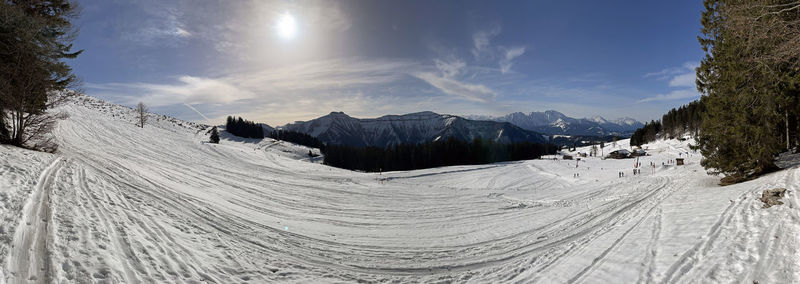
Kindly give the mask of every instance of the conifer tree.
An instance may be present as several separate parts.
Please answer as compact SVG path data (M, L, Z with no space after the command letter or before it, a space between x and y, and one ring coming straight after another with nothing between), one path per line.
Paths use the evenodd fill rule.
M210 143L218 144L220 140L218 129L215 125L211 130L210 137Z
M259 124L251 121L245 120L240 117L238 119L234 117L228 116L226 122L226 131L234 135L245 138L253 138L260 139L264 138L264 132L263 127Z
M786 76L797 78L797 70L786 69L792 65L760 59L773 53L775 49L784 45L773 38L753 37L751 28L770 25L774 21L784 21L784 16L795 22L800 14L790 11L785 13L775 5L797 5L795 1L736 1L704 0L705 9L701 19L703 35L699 39L705 55L697 72L698 90L704 94L702 101L706 109L698 136L698 148L705 157L701 164L712 172L726 174L723 183L738 182L769 171L775 168L773 156L785 148L782 137L788 138L779 122L788 121L789 107L795 114L797 106L789 103L792 91L784 85L792 81L782 78ZM749 8L755 2L756 8Z
M56 147L51 138L45 137L54 126L56 121L65 115L50 113L46 111L55 106L74 93L64 91L75 85L77 81L69 66L63 60L77 57L82 51L72 52L72 42L77 32L71 22L77 15L76 5L71 0L9 0L0 2L0 116L9 116L2 124L8 127L9 132L3 142L46 150L52 150Z

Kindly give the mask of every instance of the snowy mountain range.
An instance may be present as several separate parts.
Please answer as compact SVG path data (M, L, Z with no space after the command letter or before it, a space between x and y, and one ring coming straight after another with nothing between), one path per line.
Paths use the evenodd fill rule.
M427 111L402 115L388 115L377 118L366 119L354 118L342 112L334 112L313 120L302 122L297 122L283 126L282 129L305 133L314 136L327 143L342 145L383 147L403 143L410 143L414 144L452 137L465 141L469 141L477 137L489 138L499 142L519 142L523 141L540 142L547 142L547 137L533 131L526 130L507 122L470 120L458 116L441 114Z
M628 136L637 129L643 126L643 123L631 118L622 118L612 121L607 120L600 116L596 116L589 118L580 118L580 119L569 117L555 110L548 110L543 112L533 112L526 114L521 112L517 112L498 117L475 115L466 116L467 118L481 120L485 120L501 122L509 122L524 129L550 135L615 135Z

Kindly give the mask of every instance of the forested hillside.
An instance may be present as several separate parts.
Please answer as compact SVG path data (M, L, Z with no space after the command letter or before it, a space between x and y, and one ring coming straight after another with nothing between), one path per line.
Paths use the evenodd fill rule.
M259 124L251 121L245 120L241 117L237 118L236 117L228 116L226 120L226 131L234 135L245 138L252 138L261 139L265 137L263 127Z
M421 169L445 166L486 164L507 161L536 159L544 155L555 154L558 149L557 145L525 142L509 143L498 143L488 139L477 138L470 142L466 142L450 136L448 139L418 144L403 144L390 146L385 148L373 147L358 147L339 145L327 145L324 150L324 164L341 168L371 172Z
M703 102L699 100L677 108L671 109L668 113L664 114L660 120L648 122L641 128L634 132L630 141L631 146L640 146L644 144L652 142L659 138L669 139L678 138L686 134L696 136L699 132L705 110Z

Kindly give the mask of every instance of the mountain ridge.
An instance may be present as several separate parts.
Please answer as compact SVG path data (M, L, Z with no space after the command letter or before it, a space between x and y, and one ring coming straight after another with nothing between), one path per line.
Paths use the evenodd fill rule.
M475 119L479 119L502 122L508 122L527 130L533 131L549 135L597 135L601 136L610 135L629 136L637 129L643 126L643 123L629 117L624 117L613 120L608 120L600 116L593 116L589 118L574 118L567 116L560 112L553 110L547 110L543 112L531 112L527 114L522 112L515 112L502 116L468 115L464 117Z
M314 136L327 143L342 145L383 147L399 144L417 144L452 137L466 141L470 141L478 137L486 138L505 143L512 142L548 142L548 137L536 132L524 129L511 123L483 120L473 120L454 115L440 114L430 111L423 111L401 115L386 115L375 118L354 118L342 112L332 112L327 115L307 121L294 122L280 127L282 129L304 133Z

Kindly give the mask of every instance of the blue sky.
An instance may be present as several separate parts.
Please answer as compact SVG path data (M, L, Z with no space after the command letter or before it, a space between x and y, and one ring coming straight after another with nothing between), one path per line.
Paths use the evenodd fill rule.
M694 86L694 69L703 55L697 40L702 1L270 1L142 0L138 1L78 0L83 12L77 22L81 30L74 46L86 51L71 63L87 94L130 106L141 101L151 106L152 111L195 121L219 123L229 114L275 125L310 119L340 110L358 118L429 110L441 113L493 115L554 109L575 117L603 116L609 119L631 117L641 120L656 119L670 109L700 97ZM292 37L281 33L280 22L288 16L294 21Z

